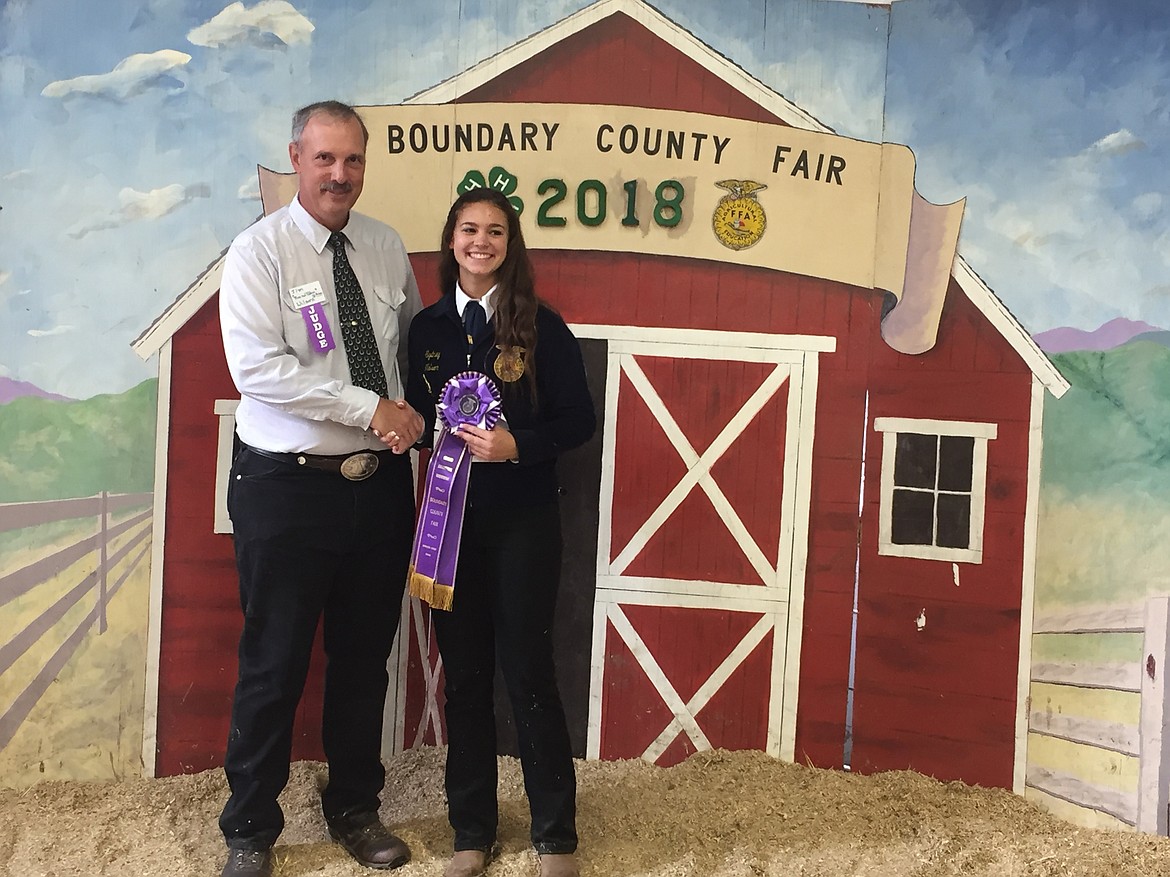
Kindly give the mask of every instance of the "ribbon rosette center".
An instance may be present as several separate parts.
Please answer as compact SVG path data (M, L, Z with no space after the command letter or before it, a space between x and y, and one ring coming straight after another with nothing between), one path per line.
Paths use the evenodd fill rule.
M500 416L500 393L494 382L483 373L466 370L452 377L443 388L438 406L441 417L448 429L455 430L462 425L473 425L489 430L494 427Z

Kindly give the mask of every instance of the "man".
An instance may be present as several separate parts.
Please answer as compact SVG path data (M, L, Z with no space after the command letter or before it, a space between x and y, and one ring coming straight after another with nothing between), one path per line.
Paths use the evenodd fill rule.
M412 539L414 505L408 450L421 434L423 419L402 401L407 329L422 301L399 234L380 222L351 211L362 191L368 131L352 107L330 100L295 112L289 154L299 182L294 202L258 222L235 239L226 256L220 294L220 316L227 363L241 397L236 416L240 450L234 462L228 492L244 621L225 766L231 794L219 821L230 852L222 877L268 877L272 870L271 848L285 824L277 799L288 778L294 715L303 690L318 620L322 620L326 658L322 737L330 775L321 800L330 833L356 860L371 868L397 868L410 858L409 848L382 825L377 814L386 775L380 758L387 661L397 625Z

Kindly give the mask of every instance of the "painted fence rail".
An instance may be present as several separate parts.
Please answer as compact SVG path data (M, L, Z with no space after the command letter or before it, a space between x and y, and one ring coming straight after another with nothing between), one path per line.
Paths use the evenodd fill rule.
M0 647L0 678L25 653L60 622L69 610L96 589L97 595L93 606L0 716L0 750L6 746L96 623L99 635L106 630L106 606L121 586L147 556L150 548L150 493L114 494L103 492L95 496L40 502L0 504L0 534L55 522L96 518L97 531L17 569L0 575L0 608L50 581L90 554L97 553L97 567L19 631ZM127 532L132 536L111 552L112 543ZM111 583L112 573L128 557L132 558ZM134 511L129 517L114 523L115 514Z
M1170 596L1157 596L1141 604L1082 609L1035 618L1034 634L1079 636L1089 634L1143 634L1143 649L1139 660L1122 662L1034 662L1031 673L1032 682L1092 690L1126 692L1140 695L1140 717L1137 725L1088 716L1055 715L1032 709L1029 722L1031 732L1139 759L1137 791L1133 793L1094 784L1073 775L1030 765L1025 781L1029 787L1077 805L1106 813L1142 831L1167 835L1170 800L1170 737L1167 712L1170 653Z

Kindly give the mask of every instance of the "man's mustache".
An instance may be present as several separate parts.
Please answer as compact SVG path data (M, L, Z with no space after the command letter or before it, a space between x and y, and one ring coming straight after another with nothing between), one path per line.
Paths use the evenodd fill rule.
M321 184L321 191L337 195L351 193L353 188L351 183L347 182L330 181Z

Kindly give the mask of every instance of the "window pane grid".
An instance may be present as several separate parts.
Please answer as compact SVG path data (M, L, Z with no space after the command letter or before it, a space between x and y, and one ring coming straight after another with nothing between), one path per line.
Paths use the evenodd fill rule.
M974 455L974 438L966 436L925 435L918 433L896 433L891 537L894 544L923 545L964 549L969 547Z

